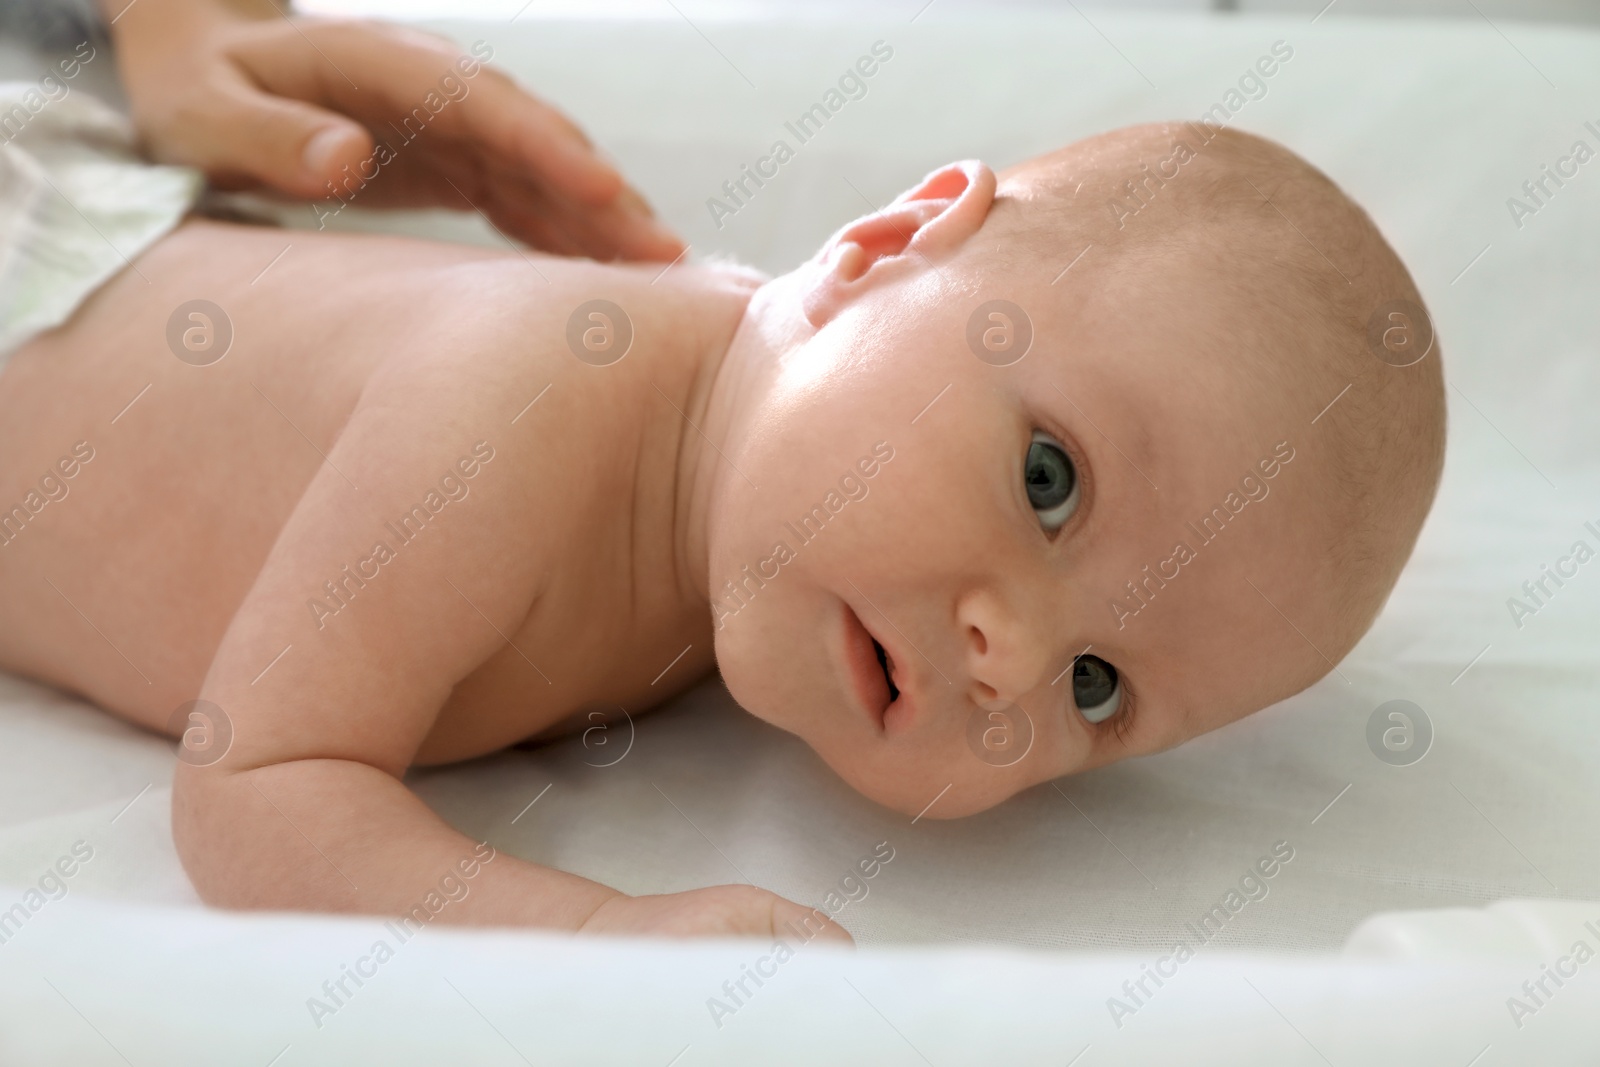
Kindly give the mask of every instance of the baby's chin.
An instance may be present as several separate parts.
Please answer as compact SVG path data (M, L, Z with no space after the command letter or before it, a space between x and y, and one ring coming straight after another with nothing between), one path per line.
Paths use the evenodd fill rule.
M1038 779L1021 773L1027 769L1021 765L1005 768L990 766L968 752L965 743L958 743L959 755L946 749L940 754L926 753L921 744L909 745L881 738L864 747L852 736L810 736L800 735L835 776L865 799L914 821L953 819L979 814L1003 803Z
M971 779L951 781L948 774L895 783L875 781L851 768L842 769L830 764L835 773L862 796L880 806L916 821L960 819L985 812L1011 798L1015 791L1009 788L996 788L993 784Z

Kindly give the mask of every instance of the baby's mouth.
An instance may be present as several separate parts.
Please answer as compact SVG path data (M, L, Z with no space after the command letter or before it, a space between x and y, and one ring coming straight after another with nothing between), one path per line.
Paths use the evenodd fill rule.
M888 656L881 644L873 640L873 645L877 659L883 671L888 687L891 705L899 696L899 690L893 679L893 661Z

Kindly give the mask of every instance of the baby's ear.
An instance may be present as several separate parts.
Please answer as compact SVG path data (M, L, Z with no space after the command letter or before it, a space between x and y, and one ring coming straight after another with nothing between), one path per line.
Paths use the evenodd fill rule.
M996 178L989 166L974 159L941 166L882 210L853 221L834 234L811 262L803 295L803 312L814 327L821 328L861 293L877 285L924 268L956 250L980 229L995 198Z

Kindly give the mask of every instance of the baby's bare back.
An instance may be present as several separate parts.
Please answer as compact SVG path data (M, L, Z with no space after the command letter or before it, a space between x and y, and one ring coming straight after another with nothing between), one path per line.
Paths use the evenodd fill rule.
M129 720L173 732L173 713L198 698L231 733L228 745L182 746L171 801L175 847L202 898L220 906L412 914L447 874L474 879L445 921L608 931L767 933L805 910L748 885L636 898L574 875L502 855L448 826L402 784L409 765L479 755L600 708L640 710L684 688L712 666L710 614L677 553L678 475L701 368L728 346L752 286L714 271L624 268L415 242L190 223L137 260L58 330L17 353L0 382L0 665L83 694ZM632 344L617 362L567 340L571 320L603 348L610 322L577 313L595 299L625 308Z
M638 455L640 435L678 416L654 394L693 373L674 343L688 299L643 272L411 240L314 234L190 222L105 286L66 326L17 352L0 383L0 666L62 686L146 727L167 731L175 710L210 687L254 762L337 753L390 769L480 754L570 721L591 707L638 709L700 676L711 666L708 617L675 590L669 538L638 536L670 513L671 501L639 496L637 485L671 485L673 456ZM606 368L580 362L565 343L569 314L597 296L626 304L636 336L626 358ZM649 683L687 643L695 646L656 687Z

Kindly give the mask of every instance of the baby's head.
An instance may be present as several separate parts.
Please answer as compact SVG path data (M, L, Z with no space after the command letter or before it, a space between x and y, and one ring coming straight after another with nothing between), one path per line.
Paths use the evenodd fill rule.
M1291 696L1329 672L1370 626L1409 555L1440 478L1445 422L1440 353L1411 277L1366 215L1321 173L1279 145L1237 132L1163 124L1096 136L997 175L975 161L941 168L888 207L840 229L813 259L758 291L726 360L729 435L706 517L718 663L732 695L752 713L803 738L854 788L897 811L943 818L980 811L1035 783L1170 746Z

